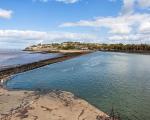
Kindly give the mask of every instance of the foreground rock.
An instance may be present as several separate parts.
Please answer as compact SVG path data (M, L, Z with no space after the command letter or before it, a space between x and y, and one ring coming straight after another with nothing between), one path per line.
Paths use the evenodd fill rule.
M108 116L103 112L94 107L87 102L81 99L77 98L72 94L68 92L60 91L39 92L23 91L8 91L0 88L0 120L105 120Z

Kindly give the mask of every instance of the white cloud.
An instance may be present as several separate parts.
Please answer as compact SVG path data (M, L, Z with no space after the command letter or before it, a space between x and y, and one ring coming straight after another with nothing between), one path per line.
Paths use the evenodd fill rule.
M114 17L100 17L93 20L82 20L78 22L69 22L61 24L60 27L84 27L101 28L108 28L107 35L105 36L105 40L110 43L110 42L113 43L150 43L150 14L146 13L141 14L139 13L136 13L132 14L124 14Z
M26 46L28 45L35 44L42 42L45 43L57 42L72 41L88 42L92 42L97 41L99 40L98 36L91 34L78 33L62 32L45 32L39 31L23 30L0 30L0 43L10 43L10 45L16 41L17 41L17 45L19 42L21 46L22 44L24 48ZM2 47L1 44L0 47Z
M121 14L130 14L134 12L134 8L135 2L137 0L123 0L123 5Z
M150 8L150 0L138 0L138 3L140 7L145 8Z
M110 29L110 33L117 34L127 34L133 31L134 31L134 27L135 27L134 25L138 26L137 27L141 26L142 28L143 24L147 23L147 27L148 25L149 27L146 28L148 29L150 27L149 24L148 24L150 21L150 14L134 14L132 15L128 14L130 15L123 15L115 17L101 17L94 20L84 20L77 22L73 22L63 23L63 24L59 26L62 27L72 27L76 26L85 27L105 27Z
M138 7L140 9L148 9L146 10L150 9L150 0L123 0L123 3L122 10L121 14L131 14L135 12L135 7Z
M133 44L131 43L136 44L146 43L150 44L150 34L131 34L127 35L115 35L108 37L109 42L114 43L114 42L116 43L120 43Z
M79 1L80 0L57 0L55 1L62 2L63 2L67 4L70 3L75 3Z
M3 18L8 19L12 17L12 13L14 13L10 10L1 9L0 7L0 18Z
M52 1L61 2L67 4L72 4L77 2L81 0L51 0ZM35 1L46 2L51 1L49 0L32 0Z
M13 38L12 39L14 38L29 39L37 40L50 41L50 42L54 40L58 40L59 41L55 41L58 42L60 41L61 43L61 40L81 40L96 39L96 36L94 35L81 33L77 33L63 32L45 32L39 31L23 30L0 30L0 36L1 40L3 38L11 38L9 39Z
M141 33L149 33L150 35L150 20L145 22L144 22L140 25L139 30Z

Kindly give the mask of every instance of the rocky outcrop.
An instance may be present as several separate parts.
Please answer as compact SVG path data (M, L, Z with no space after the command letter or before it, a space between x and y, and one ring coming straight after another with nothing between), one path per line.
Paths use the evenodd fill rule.
M63 91L44 91L40 92L24 91L9 91L2 89L0 89L0 120L111 120L108 115L91 105L87 102L79 98L75 97L72 93Z

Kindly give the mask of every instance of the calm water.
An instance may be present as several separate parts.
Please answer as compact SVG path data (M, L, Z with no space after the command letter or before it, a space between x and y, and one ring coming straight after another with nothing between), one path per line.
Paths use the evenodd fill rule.
M150 120L150 55L123 54L125 53L113 53L97 52L83 56L70 60L59 63L54 64L30 71L16 75L6 84L8 88L19 89L35 89L39 88L48 89L60 89L70 91L76 95L80 97L85 99L102 110L109 113L112 106L120 113L124 120Z
M36 53L32 54L31 52L27 52L19 50L0 50L0 69L5 68L10 66L14 66L19 64L23 64L30 63L41 60L51 58L56 57L60 54L46 54Z

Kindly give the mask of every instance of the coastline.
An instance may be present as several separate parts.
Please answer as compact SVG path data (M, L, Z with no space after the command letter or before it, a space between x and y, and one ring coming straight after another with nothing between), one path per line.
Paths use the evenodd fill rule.
M63 91L51 91L47 92L35 91L10 91L4 88L3 83L7 81L10 76L17 73L24 72L30 70L50 64L63 61L66 60L85 54L90 53L88 52L80 52L82 51L78 52L71 53L73 52L65 53L67 52L63 53L63 56L37 62L14 67L5 69L0 71L0 78L1 82L0 91L0 120L18 120L22 119L26 120L30 119L31 120L42 120L42 119L46 120L53 119L58 120L62 119L69 120L77 120L87 118L87 120L97 120L97 118L108 118L108 115L91 105L87 102L83 100L76 97L71 93ZM27 68L30 66L29 70ZM70 114L66 114L66 112L68 113Z
M11 75L18 73L23 72L30 70L50 64L63 61L66 60L79 56L90 53L93 51L84 52L82 51L78 52L65 52L64 51L63 56L57 58L36 62L31 64L27 64L22 66L18 66L14 68L10 68L3 70L5 71L0 71L1 84L0 89L0 120L30 120L60 120L118 120L110 117L105 113L93 106L89 103L82 99L78 98L71 93L70 92L62 91L54 91L56 90L48 91L22 91L8 90L4 88L3 83L5 83ZM28 68L30 65L30 69L25 69Z

